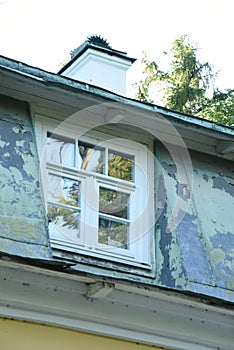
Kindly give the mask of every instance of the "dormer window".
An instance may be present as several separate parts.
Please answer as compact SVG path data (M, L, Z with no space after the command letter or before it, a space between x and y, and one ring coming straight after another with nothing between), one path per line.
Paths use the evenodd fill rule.
M89 256L100 259L107 259L114 262L128 264L149 269L151 265L150 251L152 235L152 203L149 199L152 195L149 178L149 153L146 146L136 142L116 137L110 139L97 132L75 137L76 131L71 129L70 135L67 129L53 132L49 125L43 127L43 167L45 171L43 175L43 187L49 226L50 241L53 249L78 255ZM80 135L78 129L76 134Z
M45 180L47 209L49 224L49 230L52 246L65 250L74 251L79 251L83 254L90 254L106 256L115 260L128 262L149 263L149 232L143 232L142 238L139 232L142 220L138 217L143 213L147 200L147 178L145 171L147 153L144 146L122 139L118 139L113 142L102 141L95 145L95 139L70 139L62 135L55 135L47 132L46 147L46 182Z

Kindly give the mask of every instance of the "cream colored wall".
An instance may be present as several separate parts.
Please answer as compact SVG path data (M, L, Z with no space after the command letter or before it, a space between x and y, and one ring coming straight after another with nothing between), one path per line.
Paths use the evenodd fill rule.
M3 350L65 350L100 350L150 350L150 346L143 345L115 339L98 336L60 328L23 322L11 320L0 319L0 348ZM159 348L154 348L155 350Z

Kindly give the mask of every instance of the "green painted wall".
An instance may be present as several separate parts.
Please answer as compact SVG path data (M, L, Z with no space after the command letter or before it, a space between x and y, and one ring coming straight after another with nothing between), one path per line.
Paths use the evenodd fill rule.
M154 285L201 294L229 301L234 301L234 228L233 214L234 210L234 183L233 162L195 152L190 152L192 163L192 178L185 174L182 178L178 177L178 166L164 147L156 144L158 163L155 180L156 186L155 190L157 215L156 234L156 268L149 277L145 272L134 272L134 268L120 266L118 270L106 261L100 259L100 264L86 256L79 260L72 270L114 278L122 278L134 282ZM49 244L47 228L47 221L40 188L40 169L32 120L26 103L1 96L0 103L0 252L9 254L38 259L50 259L52 254ZM175 203L179 204L175 215L176 227L168 229L169 221ZM186 167L181 158L181 168ZM73 254L65 256L73 260ZM175 158L180 159L179 152ZM181 151L175 149L175 153Z
M27 257L40 258L50 258L50 251L48 245L48 238L46 226L46 218L42 201L39 178L40 174L38 157L36 147L33 128L26 103L0 96L0 251L5 253Z

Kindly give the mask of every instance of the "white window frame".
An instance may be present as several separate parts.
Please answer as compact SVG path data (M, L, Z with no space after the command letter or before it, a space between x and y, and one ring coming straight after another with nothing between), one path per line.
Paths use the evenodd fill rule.
M75 243L60 240L50 235L50 242L53 249L58 249L64 251L105 259L116 262L128 264L147 269L151 269L152 265L153 229L153 210L154 205L153 190L153 170L152 155L146 146L137 142L115 137L108 141L109 136L96 131L87 136L81 138L82 141L104 147L108 147L112 150L135 157L136 166L134 182L124 181L101 174L91 172L53 163L46 162L45 152L47 133L57 135L71 140L75 140L77 135L82 134L82 128L72 126L60 127L58 132L58 122L42 116L35 118L36 136L41 162L41 174L45 206L47 207L46 187L48 173L66 177L66 175L81 182L81 215L80 240ZM98 187L105 187L111 189L117 189L131 195L130 224L130 242L129 249L123 249L103 244L97 242L97 219L99 214L97 209L98 205L98 197L94 198L93 193L98 191ZM89 207L87 203L93 203ZM93 187L93 191L89 191Z

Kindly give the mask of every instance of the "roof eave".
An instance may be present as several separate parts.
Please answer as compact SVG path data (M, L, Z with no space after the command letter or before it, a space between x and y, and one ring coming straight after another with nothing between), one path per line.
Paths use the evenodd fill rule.
M214 122L198 117L181 113L159 106L146 102L141 102L137 100L119 95L99 87L69 78L37 68L31 66L24 63L1 56L0 57L0 69L10 74L14 74L22 76L26 79L32 79L50 86L51 88L54 87L69 90L79 90L88 94L92 94L98 98L99 97L107 101L119 102L134 108L149 112L158 113L170 119L170 121L179 124L183 123L191 127L200 128L207 132L218 133L225 136L233 138L234 136L234 128Z

